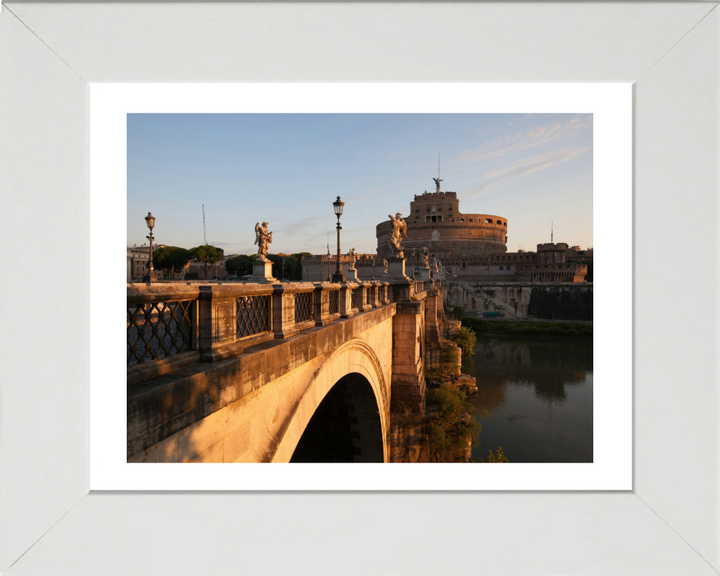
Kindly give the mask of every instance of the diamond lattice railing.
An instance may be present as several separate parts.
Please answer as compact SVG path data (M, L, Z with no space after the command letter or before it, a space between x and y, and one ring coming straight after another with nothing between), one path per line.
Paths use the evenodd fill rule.
M339 312L339 291L335 290L329 292L329 314L335 314Z
M271 330L271 296L266 295L264 296L259 296L239 297L237 301L237 334L238 338L260 333Z
M307 321L312 319L312 292L308 292L304 293L297 293L295 296L295 324Z
M127 364L132 365L166 357L190 350L192 345L192 319L190 314L192 301L170 301L144 304L130 304L127 308Z

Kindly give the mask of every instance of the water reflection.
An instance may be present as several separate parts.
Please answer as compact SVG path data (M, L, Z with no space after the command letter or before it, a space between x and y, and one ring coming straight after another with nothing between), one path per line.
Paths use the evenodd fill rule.
M511 462L592 462L592 342L484 337L479 339L473 363L466 362L463 371L476 377L479 391L473 402L478 410L487 410L488 416L482 420L481 444L473 450L475 458L486 458L488 450L502 446Z

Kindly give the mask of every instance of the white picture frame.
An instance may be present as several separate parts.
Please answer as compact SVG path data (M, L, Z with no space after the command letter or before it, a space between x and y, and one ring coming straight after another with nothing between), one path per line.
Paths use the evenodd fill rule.
M3 6L0 23L0 108L4 127L0 155L2 180L2 302L2 498L0 505L0 569L11 574L93 573L522 574L713 574L720 568L718 390L715 357L716 342L718 143L718 46L720 18L716 2L621 4L314 4L36 4L17 2ZM218 493L212 494L88 493L89 297L88 262L88 84L97 82L226 81L607 81L635 83L634 300L634 484L631 493ZM668 234L671 224L684 224L683 235ZM678 301L693 312L674 311Z

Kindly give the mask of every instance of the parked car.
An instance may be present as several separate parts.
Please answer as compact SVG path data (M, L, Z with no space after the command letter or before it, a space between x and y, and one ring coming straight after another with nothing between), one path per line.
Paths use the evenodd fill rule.
M485 319L498 318L504 318L506 314L496 311L492 311L488 312L483 312L481 316Z

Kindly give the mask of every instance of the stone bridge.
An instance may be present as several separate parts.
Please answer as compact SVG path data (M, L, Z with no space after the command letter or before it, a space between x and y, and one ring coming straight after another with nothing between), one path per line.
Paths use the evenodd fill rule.
M389 281L273 284L128 284L127 454L129 462L387 462L399 459L390 449L391 412L423 414L425 407L424 363L439 359L438 325L443 318L441 285L430 279L418 282L402 277Z

